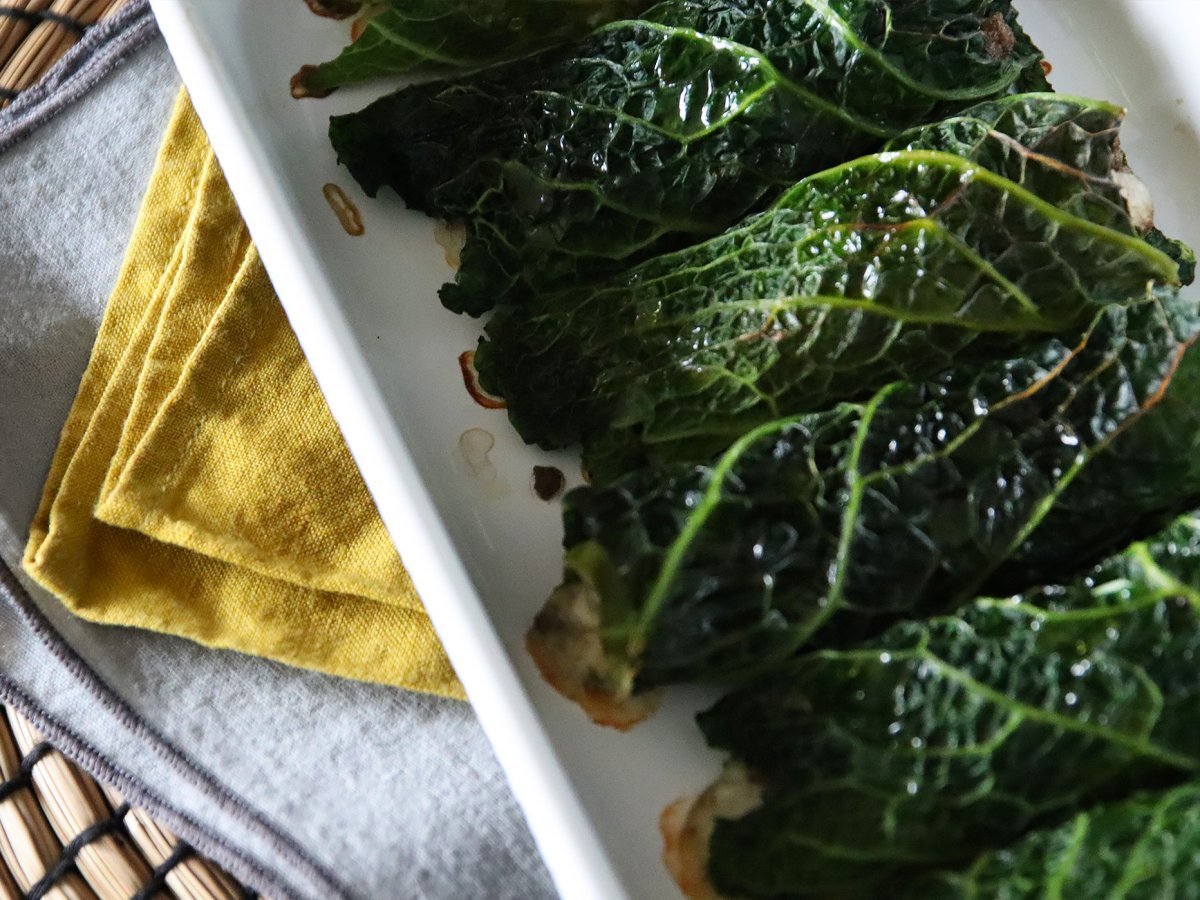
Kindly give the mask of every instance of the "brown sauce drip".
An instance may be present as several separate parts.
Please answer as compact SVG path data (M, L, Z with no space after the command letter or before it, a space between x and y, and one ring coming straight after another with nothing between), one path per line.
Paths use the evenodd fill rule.
M364 226L360 211L345 193L341 187L333 183L328 183L323 186L322 192L329 205L333 210L346 233L352 236L361 236L364 232Z
M486 409L507 409L506 401L487 392L480 386L477 371L474 363L475 351L469 350L459 355L458 360L460 369L466 390L477 404Z
M291 78L289 82L290 95L295 99L312 98L321 98L329 96L332 90L318 90L310 88L306 82L308 74L317 68L315 65L305 64Z
M359 8L358 4L349 0L304 0L310 11L319 16L336 19L343 19L355 14Z
M532 470L531 486L536 496L543 501L549 502L561 494L565 486L565 475L558 467L535 465Z

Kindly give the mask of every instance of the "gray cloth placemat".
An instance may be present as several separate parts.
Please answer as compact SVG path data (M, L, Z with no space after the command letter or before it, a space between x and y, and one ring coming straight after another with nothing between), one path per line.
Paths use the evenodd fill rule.
M62 98L73 99L148 35L136 7L125 14L125 32L115 28L56 67L56 90L31 95L0 116L0 183L0 555L16 572L0 571L0 698L22 710L90 771L116 786L242 880L276 897L528 898L553 897L552 887L497 763L469 707L464 704L336 679L229 652L209 650L175 638L81 622L20 574L18 563L47 468L97 330L179 82L157 37L66 109Z

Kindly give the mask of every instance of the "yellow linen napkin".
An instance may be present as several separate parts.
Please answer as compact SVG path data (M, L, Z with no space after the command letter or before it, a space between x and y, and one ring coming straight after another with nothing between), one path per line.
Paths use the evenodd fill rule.
M29 573L77 614L92 621L150 629L338 675L461 698L463 693L412 588L279 305L190 103L182 95L167 132L135 232L49 473L23 561Z

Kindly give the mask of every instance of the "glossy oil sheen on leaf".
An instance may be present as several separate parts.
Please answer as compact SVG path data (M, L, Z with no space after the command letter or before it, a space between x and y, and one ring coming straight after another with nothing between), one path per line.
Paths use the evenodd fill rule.
M578 281L719 232L805 175L876 148L901 130L1011 90L1045 87L1039 54L1021 31L1009 0L668 0L649 9L641 20L613 22L580 41L462 79L407 87L358 113L332 119L330 134L339 158L369 194L388 184L413 208L468 225L458 282L442 290L449 308L478 315L500 301L520 299L532 287Z
M656 258L591 288L574 287L533 297L528 304L497 309L475 359L485 387L507 399L511 421L526 440L551 448L583 442L585 466L595 480L606 481L644 461L704 461L749 428L785 415L863 396L891 380L928 377L968 352L975 362L1006 354L1034 338L1078 327L1102 304L1142 301L1147 292L1179 284L1179 262L1141 238L1149 223L1135 222L1124 194L1133 183L1118 144L1122 111L1107 104L1049 94L1015 95L903 138L902 149L859 160L810 177L786 192L767 212L698 246Z
M1006 848L984 855L962 871L941 873L922 878L902 895L907 900L1042 900L1049 895L1064 898L1104 898L1108 900L1197 900L1200 896L1200 785L1190 784L1168 791L1144 793L1122 803L1105 805L1083 812L1057 828L1037 831Z
M312 95L323 96L339 87L384 77L424 71L471 70L516 57L585 34L603 23L634 13L647 4L638 0L387 0L381 3L359 3L367 9L357 38L334 59L302 70L298 80Z
M1009 599L978 601L956 616L900 624L864 646L803 655L768 680L728 696L699 718L710 744L729 751L737 762L724 777L738 777L743 767L761 787L761 806L739 819L718 819L710 844L709 869L718 888L737 897L820 897L897 880L918 867L947 864L1011 842L1035 822L1059 821L1099 798L1117 798L1139 788L1193 777L1200 769L1200 730L1194 726L1200 685L1200 519L1189 514L1152 541L1134 546L1078 578ZM1053 854L1034 862L1033 848L1047 848L1046 840L1017 852L1024 866L1011 870L1012 877L1050 871L1064 859ZM994 859L967 877L972 883L998 862ZM1093 878L1113 864L1096 860ZM1062 897L1110 896L1081 890ZM979 897L1006 896L985 890Z
M572 631L593 633L604 651L572 676L583 691L564 690L577 699L606 689L616 698L674 681L737 680L767 670L806 645L841 645L870 636L897 619L952 609L997 582L1011 591L1034 583L1042 563L1066 572L1137 536L1200 497L1200 353L1190 349L1200 327L1194 302L1173 297L1106 311L1077 345L1052 338L1015 359L952 370L928 382L890 384L868 400L761 426L740 439L713 466L667 466L642 469L607 486L576 489L565 498L565 579L534 624L529 644L548 678L554 674L553 647Z

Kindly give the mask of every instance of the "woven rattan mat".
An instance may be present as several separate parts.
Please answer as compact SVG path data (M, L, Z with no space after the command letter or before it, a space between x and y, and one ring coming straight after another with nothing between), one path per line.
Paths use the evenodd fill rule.
M206 860L143 812L131 809L115 791L95 781L43 740L32 724L13 709L0 707L0 899L125 900L132 898L178 898L182 900L229 900L253 896L220 868ZM8 105L22 91L36 82L80 37L89 26L117 12L127 0L0 0L0 109Z
M4 108L23 90L29 87L75 43L89 26L112 15L124 5L127 0L0 0L0 109Z
M0 713L0 864L0 898L60 898L66 900L126 900L130 898L178 898L182 900L227 900L254 896L143 812L131 809L115 791L97 783L44 741L31 723L10 707Z

